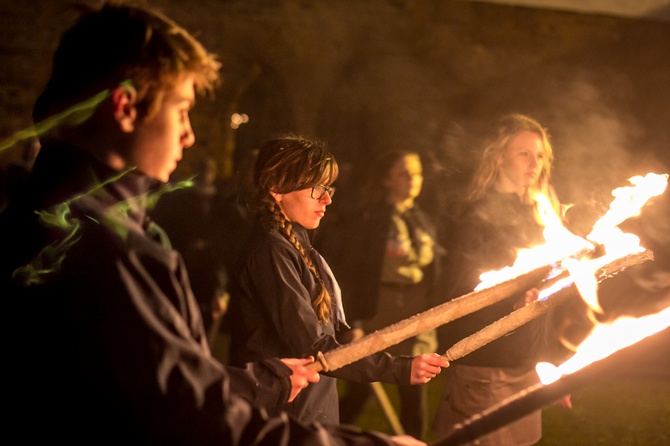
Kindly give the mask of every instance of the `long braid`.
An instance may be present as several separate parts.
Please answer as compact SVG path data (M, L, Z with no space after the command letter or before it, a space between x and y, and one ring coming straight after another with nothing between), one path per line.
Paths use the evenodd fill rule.
M300 254L315 280L318 290L318 294L312 305L319 321L325 324L330 320L332 314L331 305L332 300L319 271L312 259L295 236L292 223L287 219L273 194L286 194L320 184L328 185L335 181L338 175L338 164L323 142L317 140L313 141L302 137L287 136L269 141L260 148L255 162L252 180L256 206L260 223L266 227L278 230Z
M295 236L291 222L285 218L277 202L273 200L264 200L264 204L267 206L272 221L271 225L279 231L297 250L307 265L317 284L318 288L318 294L316 299L312 302L312 306L317 316L318 320L322 323L326 323L331 317L331 297L326 288L322 278L310 257L306 253L303 246Z

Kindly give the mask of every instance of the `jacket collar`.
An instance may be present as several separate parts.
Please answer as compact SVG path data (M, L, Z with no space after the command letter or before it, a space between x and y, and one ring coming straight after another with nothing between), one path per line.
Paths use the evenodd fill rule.
M146 218L146 202L148 194L158 186L159 182L132 170L124 171L115 170L94 158L84 151L73 146L61 143L53 143L42 148L35 162L34 169L28 187L28 191L35 206L42 209L50 209L62 204L72 203L76 206L94 203L103 208L119 205L126 208L128 217L140 223Z

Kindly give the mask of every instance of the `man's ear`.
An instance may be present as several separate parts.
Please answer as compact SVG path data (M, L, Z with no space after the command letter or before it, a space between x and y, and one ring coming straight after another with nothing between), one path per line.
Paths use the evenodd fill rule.
M129 133L134 131L137 117L137 109L136 107L137 93L135 89L132 85L120 85L112 91L112 97L114 117L119 124L120 129L124 132Z

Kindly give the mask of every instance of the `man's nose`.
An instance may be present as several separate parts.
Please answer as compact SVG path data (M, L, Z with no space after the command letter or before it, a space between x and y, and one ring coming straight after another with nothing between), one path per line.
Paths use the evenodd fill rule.
M182 135L182 145L184 149L189 148L194 145L195 141L195 136L194 132L190 124L186 126Z

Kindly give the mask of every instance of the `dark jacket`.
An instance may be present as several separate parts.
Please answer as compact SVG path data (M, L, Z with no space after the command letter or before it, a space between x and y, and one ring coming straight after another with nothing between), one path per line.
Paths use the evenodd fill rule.
M0 216L0 289L5 317L3 323L6 384L2 397L9 414L5 416L6 437L26 443L65 440L70 444L201 444L249 445L263 438L271 444L321 444L322 438L350 439L351 444L387 444L384 438L356 436L345 430L301 426L285 417L270 419L264 412L252 409L248 402L272 408L286 401L290 388L289 369L275 359L240 369L226 368L212 358L206 342L200 316L180 255L156 241L162 232L145 220L144 199L154 185L150 179L133 172L124 174L111 170L70 147L44 147L40 152L27 191Z
M319 322L311 304L317 296L317 285L307 265L296 249L276 230L269 231L257 227L245 252L242 256L235 278L231 295L230 319L231 329L231 364L237 365L272 357L304 357L340 347L335 338L335 327L332 320L324 324ZM378 353L322 376L319 383L311 385L301 393L294 402L285 406L284 410L303 422L339 423L338 400L335 377L350 381L363 382L377 381L402 384L409 384L411 359L407 357L393 357L385 353ZM294 223L294 232L306 251L314 253L306 230ZM325 281L334 280L328 276Z
M386 202L350 213L343 221L341 231L338 232L340 243L337 251L333 252L333 260L329 262L338 278L343 291L344 303L348 318L352 323L373 318L379 310L379 290L383 263L391 220L394 207ZM434 259L424 270L424 278L422 288L425 301L418 307L421 312L441 303L441 297L438 285L445 249L439 244L435 226L416 203L409 212L417 225L430 234L435 243Z
M521 204L518 195L488 192L483 198L471 204L458 219L450 238L444 276L447 300L471 293L480 282L479 276L485 271L498 270L514 263L519 249L532 247L544 243L542 228L535 220L533 207ZM541 323L539 319L524 325L513 332L458 360L462 364L497 367L510 366L534 366L540 353ZM516 295L452 322L443 327L446 348L512 312L514 305L522 296Z

